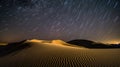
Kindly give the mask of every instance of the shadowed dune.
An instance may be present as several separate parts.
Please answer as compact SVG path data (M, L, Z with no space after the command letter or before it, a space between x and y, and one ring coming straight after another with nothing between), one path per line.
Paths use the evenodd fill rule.
M26 40L23 41L14 43L10 43L6 45L0 45L0 57L5 56L9 54L14 52L21 51L23 49L25 49L31 46L30 45L29 43L24 43Z
M88 48L101 48L99 49L104 48L120 48L120 45L118 44L108 44L98 43L93 41L81 39L75 39L77 40L73 40L68 42L67 43L79 46L82 46Z
M46 40L37 40L33 39L35 40L28 40L23 43L26 43L30 45L32 46L28 48L18 52L18 53L14 55L10 54L7 55L3 57L0 57L0 67L120 67L120 63L119 65L120 59L120 52L119 54L120 49L89 49L81 47L73 46L68 46L71 44L68 44L60 40L44 41Z

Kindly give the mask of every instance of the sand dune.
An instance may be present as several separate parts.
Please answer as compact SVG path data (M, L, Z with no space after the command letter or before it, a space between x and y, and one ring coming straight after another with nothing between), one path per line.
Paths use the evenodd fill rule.
M44 40L39 40L33 39L35 40L28 40L24 43L28 43L32 45L31 47L25 49L18 52L15 52L3 57L0 57L0 67L120 67L120 52L119 54L120 49L89 49L81 47L73 46L68 46L71 45L64 42L65 41L57 40L48 41Z

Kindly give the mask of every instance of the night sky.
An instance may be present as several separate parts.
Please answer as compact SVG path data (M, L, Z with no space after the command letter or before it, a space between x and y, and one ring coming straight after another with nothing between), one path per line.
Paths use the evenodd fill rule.
M97 41L101 42L120 41L120 0L0 0L0 42L11 42L20 41L26 39L51 39L61 39L67 41L77 39L85 39Z

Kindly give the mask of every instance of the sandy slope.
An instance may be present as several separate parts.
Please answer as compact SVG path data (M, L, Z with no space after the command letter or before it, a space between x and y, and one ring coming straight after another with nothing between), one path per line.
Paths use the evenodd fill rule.
M70 45L60 40L49 41L33 40L28 40L30 41L26 41L28 42L33 46L31 47L18 52L13 53L7 56L1 57L0 58L0 67L120 67L120 52L119 54L120 49L88 49L80 47L77 47L68 46L66 45Z

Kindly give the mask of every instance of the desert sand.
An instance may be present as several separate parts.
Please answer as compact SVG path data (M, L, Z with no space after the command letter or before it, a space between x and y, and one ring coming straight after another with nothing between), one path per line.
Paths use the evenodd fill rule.
M26 43L28 43L32 46L31 47L24 49L20 51L14 52L6 56L0 57L0 67L120 67L120 49L90 49L82 47L76 46L70 45L72 44L67 44L66 42L59 40L54 40L50 41L40 40L32 39L34 40L27 40Z

